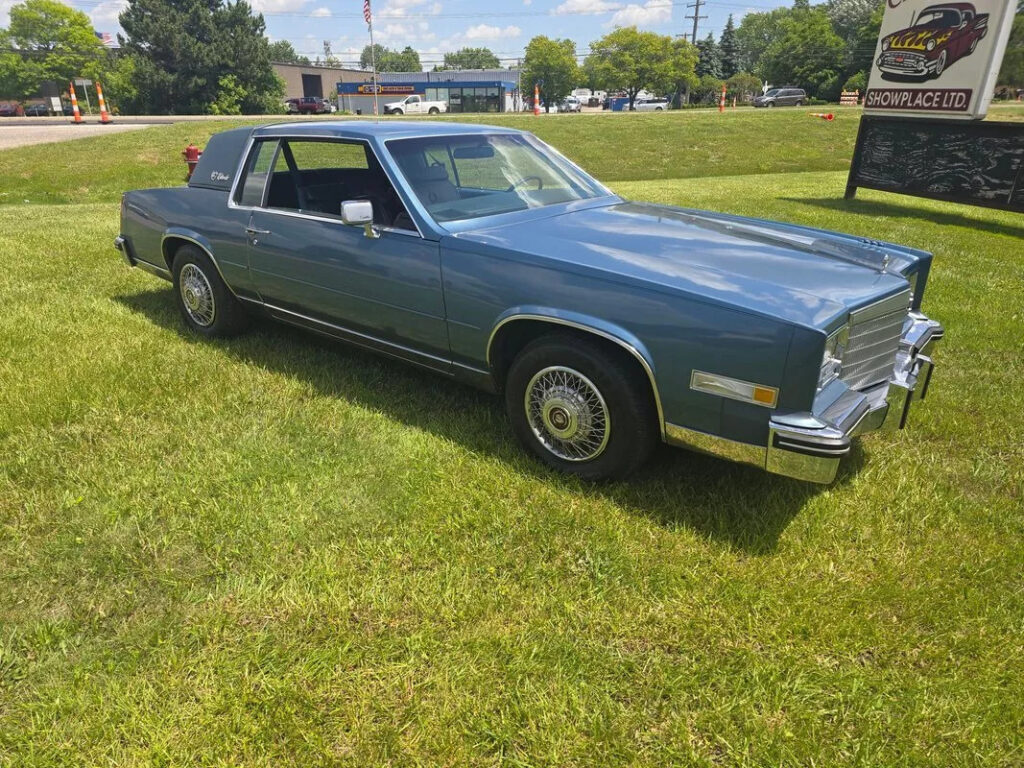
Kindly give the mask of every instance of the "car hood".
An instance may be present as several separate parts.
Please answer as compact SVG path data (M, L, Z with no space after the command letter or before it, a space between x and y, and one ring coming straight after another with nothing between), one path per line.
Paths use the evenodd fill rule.
M950 38L953 30L946 28L909 28L890 34L887 38L889 42L889 50L912 51L926 52L928 42L934 40L937 47L945 43Z
M522 260L557 261L563 270L603 273L608 279L642 284L646 288L684 293L701 300L811 327L827 329L851 309L907 288L907 280L899 272L929 255L858 238L773 222L645 203L621 202L610 205L570 210L556 215L457 233L451 247L493 247Z

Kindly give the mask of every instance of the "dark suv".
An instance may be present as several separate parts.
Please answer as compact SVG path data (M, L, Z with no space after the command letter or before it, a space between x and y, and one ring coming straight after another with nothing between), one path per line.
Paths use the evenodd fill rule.
M330 105L322 98L316 97L289 98L285 103L287 113L309 114L320 114L330 112Z
M753 103L755 107L795 106L799 107L806 103L807 99L807 95L804 89L788 87L770 89L764 95L755 97Z

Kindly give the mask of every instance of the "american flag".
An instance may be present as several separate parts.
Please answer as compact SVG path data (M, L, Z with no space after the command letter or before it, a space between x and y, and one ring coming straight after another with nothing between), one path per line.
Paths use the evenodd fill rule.
M363 12L364 18L367 24L371 24L372 20L370 0L364 0L363 7Z

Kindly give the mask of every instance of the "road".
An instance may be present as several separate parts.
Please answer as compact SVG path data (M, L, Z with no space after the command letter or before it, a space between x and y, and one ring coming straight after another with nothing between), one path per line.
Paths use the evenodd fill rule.
M48 122L27 124L23 123L13 124L0 124L0 150L28 145L64 141L97 135L143 128L148 124L87 124L75 125L65 122L59 123Z

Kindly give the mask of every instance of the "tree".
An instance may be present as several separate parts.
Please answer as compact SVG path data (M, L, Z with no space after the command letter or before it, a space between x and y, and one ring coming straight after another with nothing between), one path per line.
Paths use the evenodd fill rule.
M289 40L279 40L269 43L268 49L271 62L288 63L307 65L311 64L309 58L298 54Z
M723 77L730 78L741 70L740 63L740 50L732 14L730 14L719 39L718 46L721 62L721 69Z
M760 79L750 73L744 72L738 72L727 79L726 84L728 92L734 94L741 102L750 100L754 96L761 93L762 88L762 84Z
M884 8L884 0L829 0L826 4L826 11L833 28L836 33L845 40L852 41L856 36L859 30L866 24L876 10Z
M633 108L636 95L642 90L665 93L675 88L692 75L696 57L692 47L674 45L671 37L645 31L640 31L635 27L624 27L615 30L591 44L591 54L587 61L590 79L603 84L607 89L623 89L629 97L629 109Z
M10 29L0 31L0 85L5 92L23 99L37 92L44 81L56 81L64 87L75 77L101 78L109 56L94 32L89 18L83 13L55 0L27 0L10 8Z
M836 98L840 89L846 56L846 44L834 31L823 6L808 7L805 0L798 0L798 4L784 20L780 28L781 35L766 47L759 66L761 70L758 74L766 78L775 85L792 85L801 87L811 95L827 99Z
M547 111L566 97L574 87L579 77L579 70L576 60L575 42L568 39L551 39L545 36L535 36L529 43L526 48L521 79L525 90L538 85Z
M697 43L698 55L698 61L696 67L696 74L700 77L709 76L720 79L722 78L722 65L721 54L717 44L710 32L707 37Z
M396 51L375 43L372 50L374 57L371 61L371 49L369 45L365 46L360 57L360 66L364 69L371 69L374 63L378 72L417 72L421 70L421 63L417 52L407 45L402 51Z
M456 52L444 54L444 64L438 69L495 69L500 68L500 61L489 48L483 47L479 48L463 48Z
M736 37L739 48L739 63L742 70L750 72L762 78L765 77L762 67L762 61L765 51L784 34L784 24L792 13L789 8L777 8L770 11L759 13L748 13L742 19L736 31Z
M269 45L265 35L265 23L261 14L254 15L245 0L225 4L224 0L128 0L127 8L119 17L125 35L119 36L124 54L133 59L132 81L137 91L131 107L144 112L182 114L208 112L224 91L221 79L231 74L244 90L238 109L244 114L260 113L275 106L283 94L281 82L271 67Z
M997 81L998 85L1010 88L1017 88L1024 87L1024 11L1019 9L1014 21Z

